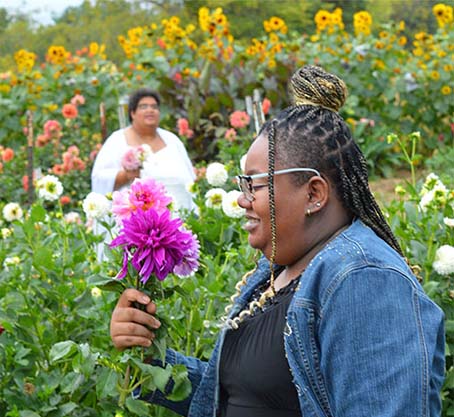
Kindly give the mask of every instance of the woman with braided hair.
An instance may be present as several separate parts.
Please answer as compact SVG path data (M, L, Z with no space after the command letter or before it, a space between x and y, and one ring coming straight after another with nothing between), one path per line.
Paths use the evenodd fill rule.
M435 417L441 414L440 392L444 373L444 335L442 311L428 298L403 258L401 249L369 189L366 163L346 124L338 112L346 97L346 87L342 80L318 67L305 65L291 77L289 89L294 104L265 124L247 154L245 174L237 177L242 193L237 202L245 209L245 225L250 245L264 253L255 269L240 281L226 320L209 362L205 362L168 350L166 360L170 364L181 363L187 365L193 392L187 400L180 402L167 401L162 392L156 391L144 399L172 409L181 415L193 417L361 417ZM134 345L149 346L154 336L150 330L160 325L153 316L156 306L137 290L125 290L112 314L111 335L114 345L121 350ZM146 313L132 307L135 301L146 305Z

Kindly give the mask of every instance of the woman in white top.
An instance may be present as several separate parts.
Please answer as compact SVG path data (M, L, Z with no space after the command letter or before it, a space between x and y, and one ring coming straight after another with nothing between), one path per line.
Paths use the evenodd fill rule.
M169 131L159 128L160 114L160 100L157 93L147 88L142 88L132 93L129 99L128 107L130 126L113 132L106 140L96 158L91 175L93 192L104 194L129 187L135 178L143 177L150 177L163 184L173 201L173 210L185 209L197 211L196 206L187 187L195 180L194 170L184 145L178 137ZM128 170L123 167L122 160L126 152L132 148L142 145L148 145L151 149L151 153L143 163L141 169ZM94 232L105 236L104 243L108 243L110 240L103 226L98 223L94 223ZM105 244L99 244L97 248L98 260L103 260Z
M195 176L193 167L183 144L177 136L169 131L159 128L160 114L160 100L158 94L148 88L142 88L132 93L129 99L128 107L130 126L113 132L106 140L96 158L92 172L92 191L103 194L128 187L135 178L142 177L151 177L165 186L169 195L174 199L174 209L184 208L191 210L196 209L190 193L186 189L194 180ZM122 158L131 147L138 147L145 144L151 147L152 153L143 164L142 169L126 170L122 165Z

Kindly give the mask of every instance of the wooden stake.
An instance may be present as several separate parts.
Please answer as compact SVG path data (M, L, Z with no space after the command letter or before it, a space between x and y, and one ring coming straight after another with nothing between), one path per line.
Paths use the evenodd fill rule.
M33 113L31 110L27 110L27 158L28 164L27 162L28 185L28 201L29 205L32 205L34 198L34 185L33 180L34 180L33 176L34 171L33 162L34 147L33 126Z

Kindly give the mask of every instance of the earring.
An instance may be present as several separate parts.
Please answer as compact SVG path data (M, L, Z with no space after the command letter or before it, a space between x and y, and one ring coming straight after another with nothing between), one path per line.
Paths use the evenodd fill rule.
M308 208L305 213L306 216L309 217L310 217L312 213L311 214L311 210L312 209Z
M316 204L316 207L321 207L321 203L320 202L316 202L315 206Z

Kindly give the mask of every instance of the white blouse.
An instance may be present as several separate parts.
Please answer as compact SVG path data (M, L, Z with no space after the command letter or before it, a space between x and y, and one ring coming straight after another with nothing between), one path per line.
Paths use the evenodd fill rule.
M169 131L159 128L157 132L167 146L152 154L144 163L140 178L151 177L165 186L168 194L173 198L175 210L182 208L194 210L195 206L192 197L187 188L196 179L193 167L183 144L177 136ZM92 191L103 194L112 193L117 174L122 168L121 162L123 156L130 147L127 142L124 128L112 133L106 140L96 158L91 175L92 183Z

